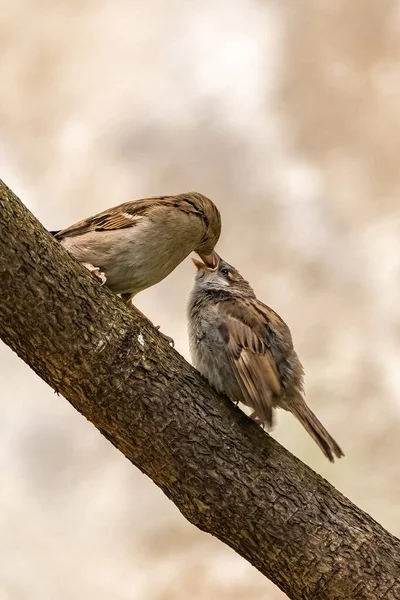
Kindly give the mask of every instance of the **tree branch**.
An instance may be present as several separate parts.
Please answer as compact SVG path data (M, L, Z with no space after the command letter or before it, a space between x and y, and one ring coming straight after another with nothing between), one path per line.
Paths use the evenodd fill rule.
M400 599L400 542L314 472L289 453L226 399L215 394L196 371L175 351L169 347L150 324L138 314L129 313L119 299L103 288L57 243L5 185L0 180L0 334L2 339L44 380L88 419L135 465L158 485L190 522L225 542L275 583L292 599L367 600Z

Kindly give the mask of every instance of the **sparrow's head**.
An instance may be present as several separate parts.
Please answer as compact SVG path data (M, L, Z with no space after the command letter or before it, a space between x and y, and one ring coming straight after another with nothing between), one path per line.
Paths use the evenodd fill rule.
M214 249L219 239L221 232L221 217L218 209L212 201L208 198L199 193L190 193L190 201L194 204L201 215L205 226L205 232L200 242L194 251L197 253L206 265L212 268L217 264L218 255L215 254Z
M214 252L216 263L211 267L195 259L192 260L197 270L195 277L195 286L197 289L223 291L230 291L231 293L238 294L244 293L247 297L255 295L250 285L241 275L238 270L226 262Z

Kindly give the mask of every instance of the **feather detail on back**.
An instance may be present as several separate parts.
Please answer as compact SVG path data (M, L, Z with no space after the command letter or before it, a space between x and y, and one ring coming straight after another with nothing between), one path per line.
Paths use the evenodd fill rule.
M209 219L207 212L212 205L213 209L212 217L216 222L216 230L218 234L218 240L220 229L220 218L219 213L214 204L206 197L194 192L172 196L161 196L127 202L118 206L108 209L92 217L82 220L71 226L65 229L55 232L55 237L60 240L66 237L71 237L78 236L93 231L106 231L122 229L133 227L137 223L144 217L152 218L152 215L159 209L169 208L178 210L187 215L197 216L203 220L205 233L209 225Z
M281 395L281 386L276 364L271 352L265 341L265 337L261 337L255 327L254 316L250 307L243 303L221 302L219 306L219 311L223 319L220 332L226 344L227 352L232 368L243 394L245 404L253 408L258 419L272 427L272 410L274 403L274 397Z

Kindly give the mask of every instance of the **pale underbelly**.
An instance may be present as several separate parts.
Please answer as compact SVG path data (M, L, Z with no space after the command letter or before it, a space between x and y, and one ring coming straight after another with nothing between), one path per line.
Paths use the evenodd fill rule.
M93 236L84 235L66 239L62 241L67 250L79 261L83 263L89 263L103 271L106 277L106 286L114 292L119 294L126 293L135 294L158 283L172 272L195 248L197 240L189 239L175 240L158 238L154 240L151 236L133 236L127 229L127 233L121 231L100 232Z

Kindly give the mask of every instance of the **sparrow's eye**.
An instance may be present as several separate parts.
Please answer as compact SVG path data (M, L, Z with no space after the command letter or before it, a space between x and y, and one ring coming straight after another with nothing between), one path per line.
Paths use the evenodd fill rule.
M223 276L229 276L229 269L227 268L222 268L221 271L220 271Z

